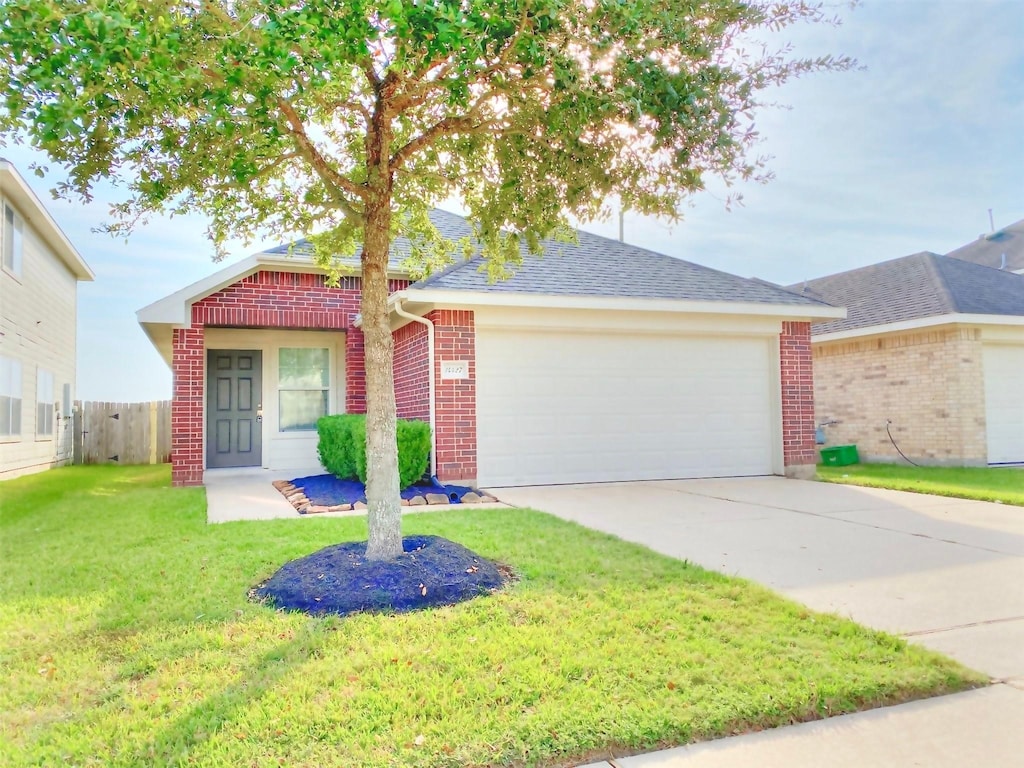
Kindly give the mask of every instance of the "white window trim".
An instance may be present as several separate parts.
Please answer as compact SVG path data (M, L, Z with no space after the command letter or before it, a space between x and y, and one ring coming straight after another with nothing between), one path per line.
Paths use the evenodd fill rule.
M4 201L0 209L0 268L15 279L20 282L23 276L24 242L25 238L25 223L23 218L13 206ZM7 264L8 251L7 244L7 213L8 209L12 215L15 236L12 237L11 265Z
M334 351L331 346L326 346L314 344L279 344L274 351L274 364L276 369L274 378L277 415L277 433L279 437L305 437L317 432L316 426L310 429L282 429L280 393L287 391L298 391L302 392L319 391L327 393L327 415L330 414L334 390ZM327 352L327 366L328 382L326 386L318 388L314 387L286 387L281 385L280 366L280 355L282 351L287 349L312 349L323 350Z
M35 429L35 438L37 442L54 441L56 432L55 417L55 377L53 372L41 366L37 366L36 391L36 396L34 413ZM39 412L42 405L48 406L50 432L41 432L39 428ZM45 392L47 388L43 386L44 382L48 377L49 393L47 397ZM43 400L45 395L48 399Z
M10 366L10 381L11 387L9 395L6 389L6 382L0 381L0 394L19 401L19 420L17 431L6 434L0 434L0 442L5 443L22 442L24 435L24 404L25 400L23 392L23 367L21 361L11 357L4 355L0 357L0 361L4 361Z

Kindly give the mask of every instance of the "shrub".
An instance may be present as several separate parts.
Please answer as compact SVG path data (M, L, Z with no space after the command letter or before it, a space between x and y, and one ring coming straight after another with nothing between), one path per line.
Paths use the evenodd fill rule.
M318 438L318 456L323 467L330 473L340 479L355 479L357 475L357 450L353 432L356 422L366 419L363 416L352 414L322 416L317 422ZM361 451L365 452L365 439L362 439L363 447Z
M398 461L400 484L400 488L404 489L419 480L428 469L431 446L431 433L430 426L427 422L412 420L399 420L397 426Z
M365 483L367 470L365 415L346 414L321 417L318 422L318 453L322 464L327 471L341 479L358 479ZM397 420L397 435L399 475L400 488L404 489L421 478L428 467L431 444L430 426L426 422L411 420Z

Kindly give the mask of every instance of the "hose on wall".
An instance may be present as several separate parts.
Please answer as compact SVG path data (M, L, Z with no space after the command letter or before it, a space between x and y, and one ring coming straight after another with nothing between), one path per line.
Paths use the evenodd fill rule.
M892 444L902 458L906 460L910 464L916 467L922 466L909 459L903 452L897 444L890 430L891 420L886 420L886 428L887 434Z

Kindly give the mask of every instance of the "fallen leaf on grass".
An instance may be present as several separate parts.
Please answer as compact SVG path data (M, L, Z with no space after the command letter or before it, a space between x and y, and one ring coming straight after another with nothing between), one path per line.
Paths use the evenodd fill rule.
M671 681L668 681L666 685L666 686L669 690L673 690L677 687L675 683Z

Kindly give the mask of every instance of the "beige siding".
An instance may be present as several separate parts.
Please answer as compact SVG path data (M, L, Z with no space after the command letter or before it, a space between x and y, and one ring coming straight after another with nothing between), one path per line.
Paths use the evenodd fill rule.
M0 354L20 361L22 368L22 432L20 438L0 438L0 479L51 467L57 455L60 432L66 427L70 430L70 421L62 418L71 414L55 414L53 437L36 435L36 401L37 371L41 367L52 372L54 381L53 399L60 407L64 383L71 384L73 402L75 395L76 353L76 311L77 281L26 220L25 224L22 271L20 280L0 268Z
M840 422L825 429L829 445L856 444L863 459L889 461L900 459L885 430L888 419L894 439L905 454L919 463L958 465L986 464L986 442L981 330L955 327L937 330L894 334L866 339L818 343L814 345L815 410L818 423L833 420Z

